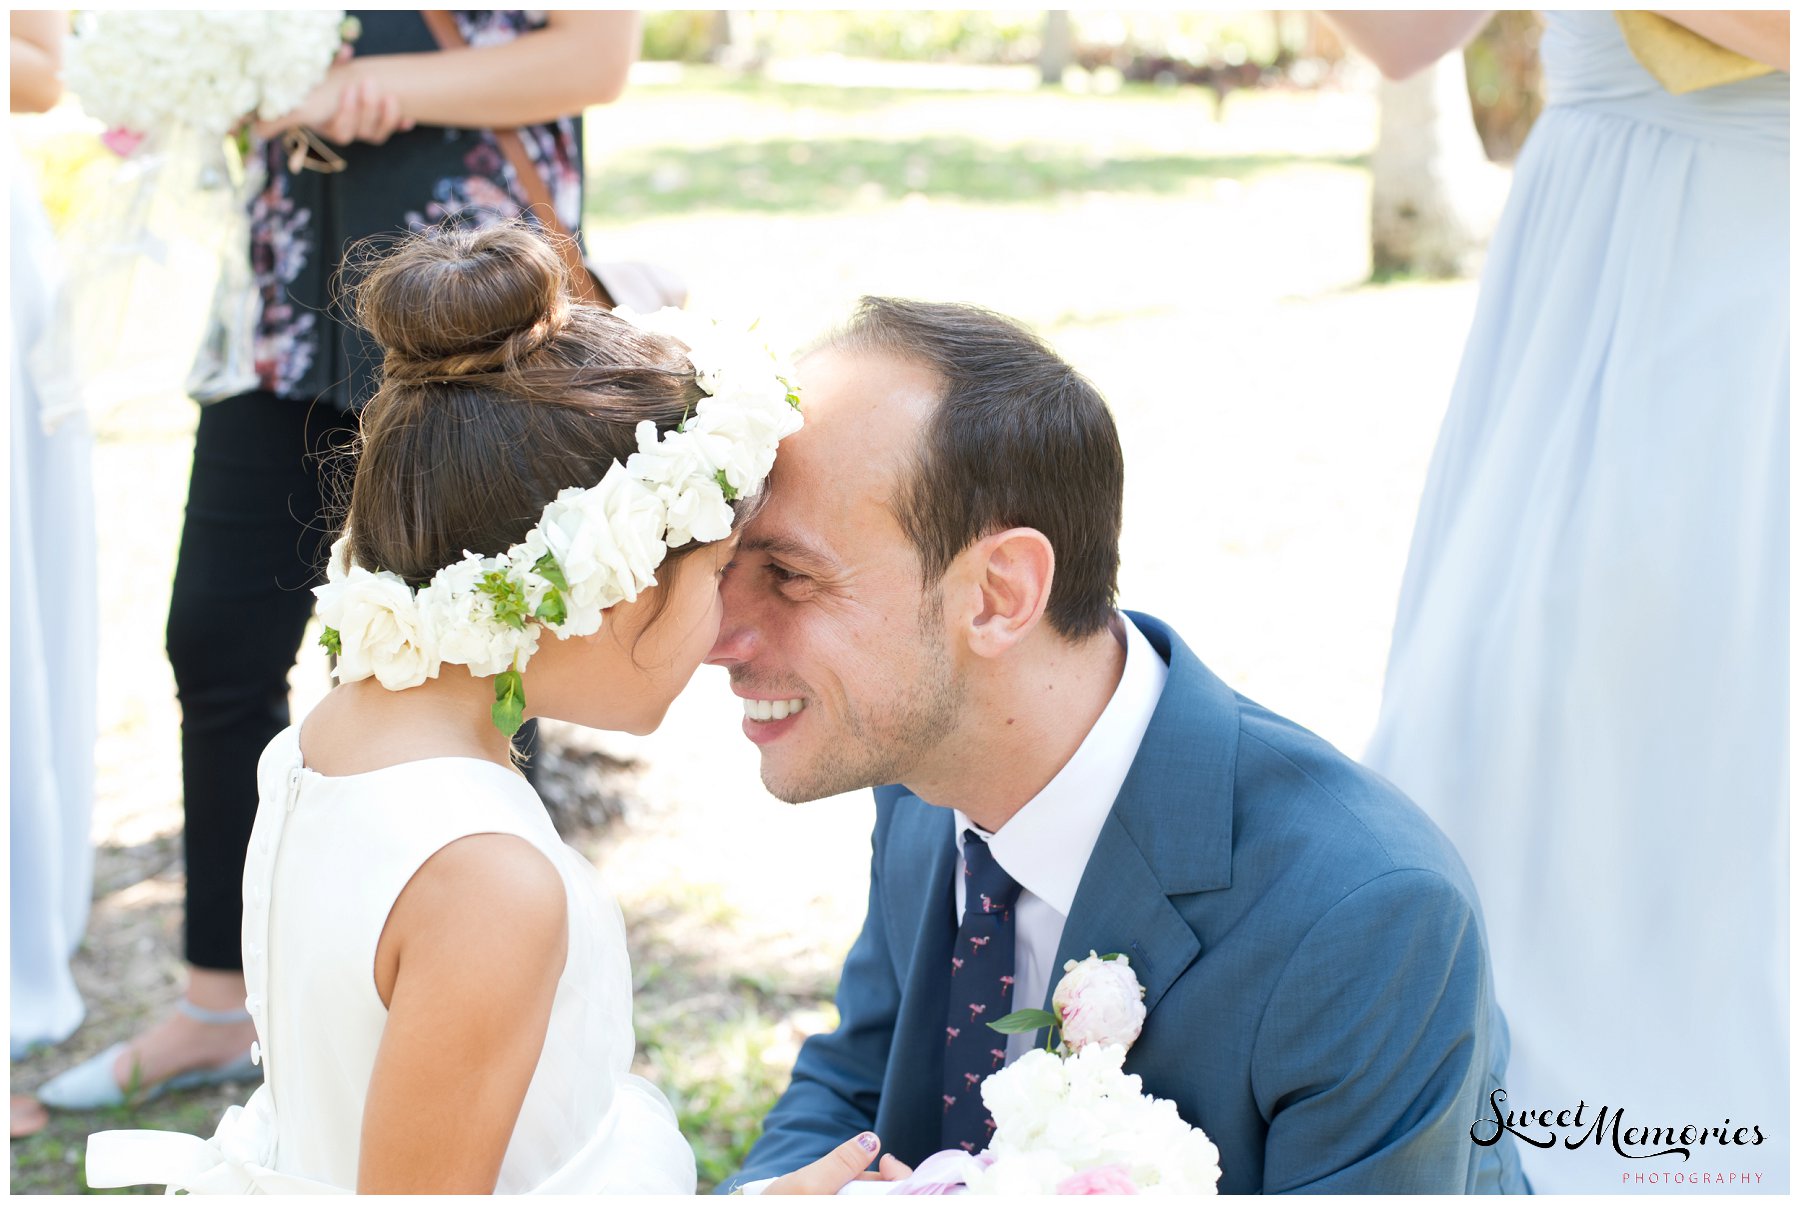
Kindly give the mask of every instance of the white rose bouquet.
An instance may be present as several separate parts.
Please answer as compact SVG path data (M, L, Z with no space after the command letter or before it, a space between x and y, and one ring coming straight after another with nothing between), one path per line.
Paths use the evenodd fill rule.
M1141 1034L1146 1014L1142 988L1124 955L1090 955L1086 960L1070 960L1052 998L1054 1011L1020 1010L989 1025L1008 1034L1050 1028L1046 1049L1031 1051L981 1083L982 1098L997 1126L989 1147L978 1155L946 1150L924 1160L911 1177L893 1189L894 1195L937 1195L963 1191L986 1195L1039 1195L1216 1194L1220 1170L1218 1150L1202 1131L1183 1120L1172 1102L1144 1095L1141 1078L1123 1071L1127 1049Z
M206 11L85 10L80 14L68 51L66 82L86 112L111 127L151 136L183 128L218 140L235 130L252 116L270 120L292 110L325 75L342 43L357 32L342 10L244 10Z
M167 243L151 214L174 215L179 226L204 243L220 270L197 360L187 376L186 391L202 402L233 396L257 385L252 341L261 306L251 271L247 203L262 186L258 157L250 154L250 121L276 118L294 109L326 75L342 46L361 32L343 10L243 10L81 10L66 55L65 81L85 112L108 127L102 141L127 161L118 183L87 223L101 237L78 241L94 246L94 254L73 265L71 288L91 295L112 292L122 265L141 255L161 264ZM344 163L308 130L288 134L290 164L337 171Z

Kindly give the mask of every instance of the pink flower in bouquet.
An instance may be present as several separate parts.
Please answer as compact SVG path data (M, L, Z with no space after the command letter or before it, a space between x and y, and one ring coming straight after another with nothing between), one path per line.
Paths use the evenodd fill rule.
M142 143L146 136L142 133L121 127L113 127L105 131L101 136L102 144L122 158L129 157Z
M1058 1183L1055 1189L1056 1195L1138 1195L1138 1190L1128 1170L1123 1164L1113 1163L1086 1169L1070 1176Z
M1092 951L1087 959L1065 963L1065 974L1053 994L1053 1008L1059 1019L1063 1041L1071 1053L1090 1045L1118 1045L1128 1048L1140 1035L1146 1015L1143 1002L1144 990L1124 955L1102 958Z

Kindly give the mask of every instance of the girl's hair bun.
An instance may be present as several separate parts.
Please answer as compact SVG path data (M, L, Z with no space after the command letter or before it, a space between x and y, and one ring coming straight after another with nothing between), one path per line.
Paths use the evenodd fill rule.
M410 239L371 268L356 293L357 320L385 352L384 377L392 381L446 380L512 367L560 331L568 319L570 303L565 263L544 233L520 220L479 230L439 230L424 238Z

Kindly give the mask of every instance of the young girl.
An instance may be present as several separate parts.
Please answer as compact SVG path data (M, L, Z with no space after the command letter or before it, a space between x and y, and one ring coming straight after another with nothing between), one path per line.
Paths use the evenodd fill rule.
M652 731L715 640L736 512L757 495L782 437L801 426L796 401L768 353L675 312L632 319L569 302L561 260L537 234L515 226L412 238L374 267L357 293L358 318L385 353L381 387L365 409L347 524L317 595L341 684L297 727L282 731L261 757L259 807L244 877L243 955L264 1087L226 1115L211 1142L172 1133L108 1132L90 1138L87 1179L93 1188L152 1182L205 1191L694 1192L694 1160L662 1095L628 1071L632 1056L631 981L621 917L586 861L558 840L539 799L513 764L508 736L532 714L640 734ZM877 1147L867 1133L776 1188L833 1192L866 1168Z

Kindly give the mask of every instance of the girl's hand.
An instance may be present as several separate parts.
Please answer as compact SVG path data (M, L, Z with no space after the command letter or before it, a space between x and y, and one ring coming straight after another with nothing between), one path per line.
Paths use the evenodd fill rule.
M899 1181L910 1175L912 1169L891 1155L882 1156L877 1173L865 1170L879 1148L879 1139L871 1131L853 1138L812 1164L779 1178L769 1185L764 1194L799 1194L832 1195L854 1180Z

